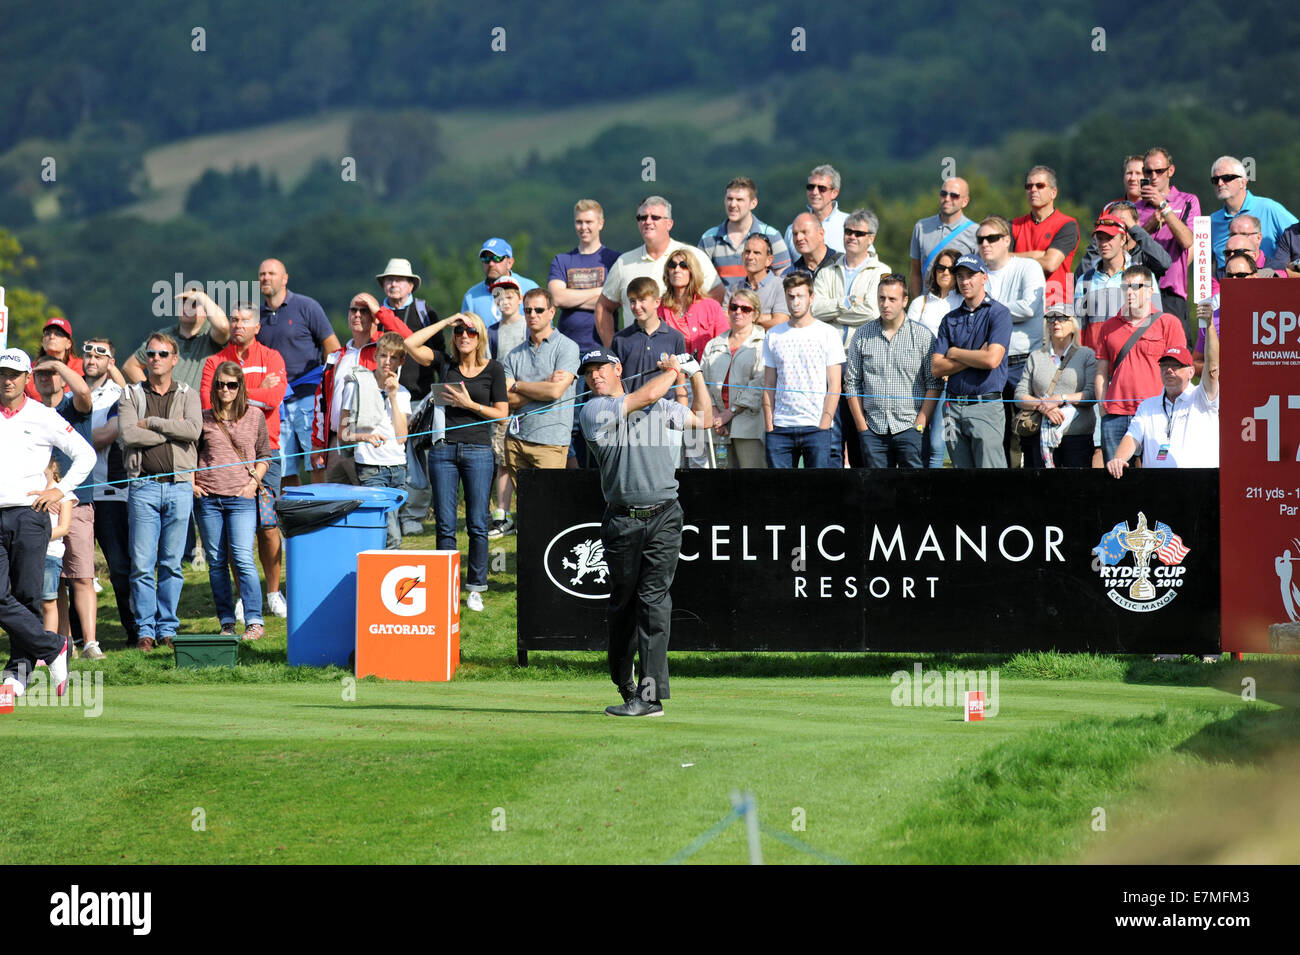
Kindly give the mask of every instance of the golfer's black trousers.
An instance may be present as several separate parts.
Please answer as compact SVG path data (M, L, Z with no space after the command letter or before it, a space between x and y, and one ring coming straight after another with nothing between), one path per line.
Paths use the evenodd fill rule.
M639 652L640 678L636 691L645 700L664 700L670 697L667 658L672 606L670 591L680 551L683 515L680 505L676 502L649 518L639 519L606 511L602 526L604 554L612 578L608 620L610 678L621 689L630 689L633 685L633 663Z
M0 625L10 637L11 659L5 668L18 670L24 683L38 658L51 663L62 646L62 639L43 628L42 603L45 557L51 531L50 514L23 506L0 508Z

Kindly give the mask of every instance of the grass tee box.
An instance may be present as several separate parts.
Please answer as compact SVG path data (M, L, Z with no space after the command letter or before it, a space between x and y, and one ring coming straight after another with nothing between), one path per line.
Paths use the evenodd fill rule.
M238 636L215 634L178 634L173 638L177 668L228 667L235 667L238 659L238 651L240 640Z
M459 614L459 551L415 550L370 550L357 554L356 675L415 681L450 681L458 665L460 625Z

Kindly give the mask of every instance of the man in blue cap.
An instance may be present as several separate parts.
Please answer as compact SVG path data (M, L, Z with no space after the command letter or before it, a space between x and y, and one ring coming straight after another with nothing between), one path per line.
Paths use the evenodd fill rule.
M597 348L582 355L579 368L592 395L580 414L583 434L600 471L602 491L607 503L602 521L601 538L611 580L608 625L610 674L624 701L605 710L609 716L662 716L662 700L669 698L667 651L671 625L671 587L680 552L683 512L677 500L678 483L674 474L681 443L668 433L691 428L706 430L712 425L712 406L698 362L665 354L658 363L659 373L649 377L630 395L624 392L620 359L609 349ZM692 377L693 407L686 404L687 369ZM640 680L634 683L633 666L639 653ZM672 391L676 400L665 398Z
M468 289L464 295L460 309L461 313L472 312L478 315L489 328L500 322L501 314L495 303L491 289L492 284L504 277L513 277L518 285L521 297L539 285L534 281L512 272L514 261L512 246L502 238L493 237L483 243L479 256L484 272L484 281Z
M948 377L948 391L945 405L944 436L954 466L960 468L1005 468L1003 391L1007 378L1007 350L1011 340L1012 321L1009 309L986 294L987 266L979 255L962 255L955 264L956 289L964 301L942 319L931 367L935 378Z

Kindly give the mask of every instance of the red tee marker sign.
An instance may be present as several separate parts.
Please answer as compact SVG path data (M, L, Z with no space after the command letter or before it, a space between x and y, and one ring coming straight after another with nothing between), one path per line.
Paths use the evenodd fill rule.
M985 691L966 691L965 722L978 721L985 721Z
M0 685L0 714L5 714L14 712L16 695L15 688L11 685Z

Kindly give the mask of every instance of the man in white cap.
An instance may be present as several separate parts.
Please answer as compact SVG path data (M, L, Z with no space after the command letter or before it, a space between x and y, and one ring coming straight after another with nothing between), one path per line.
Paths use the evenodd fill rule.
M414 332L438 321L438 313L416 296L421 284L421 277L415 273L410 260L403 258L391 258L376 279L384 295L380 304L392 310L403 323ZM399 512L402 534L421 534L431 501L431 487L417 488L408 483L405 488L409 496ZM412 404L416 404L428 394L435 382L435 365L423 366L415 361L404 362L399 375L399 384L409 392ZM447 354L445 339L440 335L434 337L429 344L434 350Z
M518 284L521 295L539 286L535 281L513 272L514 259L512 246L503 238L493 237L484 242L480 250L479 259L484 271L485 280L465 291L460 310L463 313L475 312L489 328L500 321L501 316L493 298L491 286L502 277L512 276Z
M0 351L0 446L6 450L0 458L0 625L10 637L10 656L0 680L18 695L25 693L33 667L40 661L48 662L57 697L66 693L68 648L67 639L43 628L41 599L45 554L51 531L49 513L85 479L95 465L95 450L54 410L28 398L24 392L31 378L31 359L19 349ZM67 454L72 462L58 484L47 489L46 471L53 449Z

